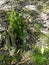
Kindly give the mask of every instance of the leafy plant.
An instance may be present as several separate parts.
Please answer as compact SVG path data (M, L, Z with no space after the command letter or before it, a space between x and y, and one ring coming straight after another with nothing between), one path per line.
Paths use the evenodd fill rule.
M25 25L24 21L20 13L17 12L13 10L9 13L8 19L9 21L9 26L13 28L14 29L14 33L15 31L18 36L23 36L24 35L24 31Z
M45 53L41 54L41 47L35 46L33 55L32 56L32 61L34 65L46 65L48 62L49 50L48 52L49 48L45 48L44 52Z

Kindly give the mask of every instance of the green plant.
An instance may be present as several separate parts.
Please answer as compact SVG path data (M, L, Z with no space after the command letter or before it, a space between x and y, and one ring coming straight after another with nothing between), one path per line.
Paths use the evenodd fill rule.
M9 21L9 26L13 28L14 29L14 33L15 31L18 36L23 36L24 35L24 31L25 25L24 21L20 13L17 12L13 10L9 13L8 19Z
M41 47L37 46L35 46L33 55L32 56L32 61L34 65L44 65L49 64L48 59L49 61L48 56L49 58L49 48L45 48L44 52L45 53L41 54Z

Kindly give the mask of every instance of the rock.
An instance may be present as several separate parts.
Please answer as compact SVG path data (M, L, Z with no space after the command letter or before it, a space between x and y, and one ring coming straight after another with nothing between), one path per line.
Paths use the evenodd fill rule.
M1 33L0 35L0 40L1 38Z
M6 0L0 0L0 6L6 2Z
M36 10L37 9L35 5L27 5L22 9L32 10Z

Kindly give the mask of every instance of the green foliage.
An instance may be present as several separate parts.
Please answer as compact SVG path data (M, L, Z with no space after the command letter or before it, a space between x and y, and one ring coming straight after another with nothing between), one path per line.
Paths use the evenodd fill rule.
M9 21L9 26L12 27L18 36L23 36L24 35L24 31L25 25L24 27L25 24L23 19L20 13L17 12L13 10L9 13L8 19Z
M0 64L3 65L9 65L11 61L11 58L6 54L2 54L4 55L0 56Z
M49 50L49 48L45 48L44 53L45 54L41 54L41 47L37 46L34 47L34 52L32 58L32 62L33 60L34 65L46 65L48 62Z
M34 24L35 30L36 32L40 32L40 27L41 29L42 25L38 23L36 23Z
M43 7L44 6L39 5L38 8L38 10L42 11Z
M40 65L38 64L42 65L46 65L46 60L47 60L44 56L37 54L39 55L36 55L33 57L35 65Z

